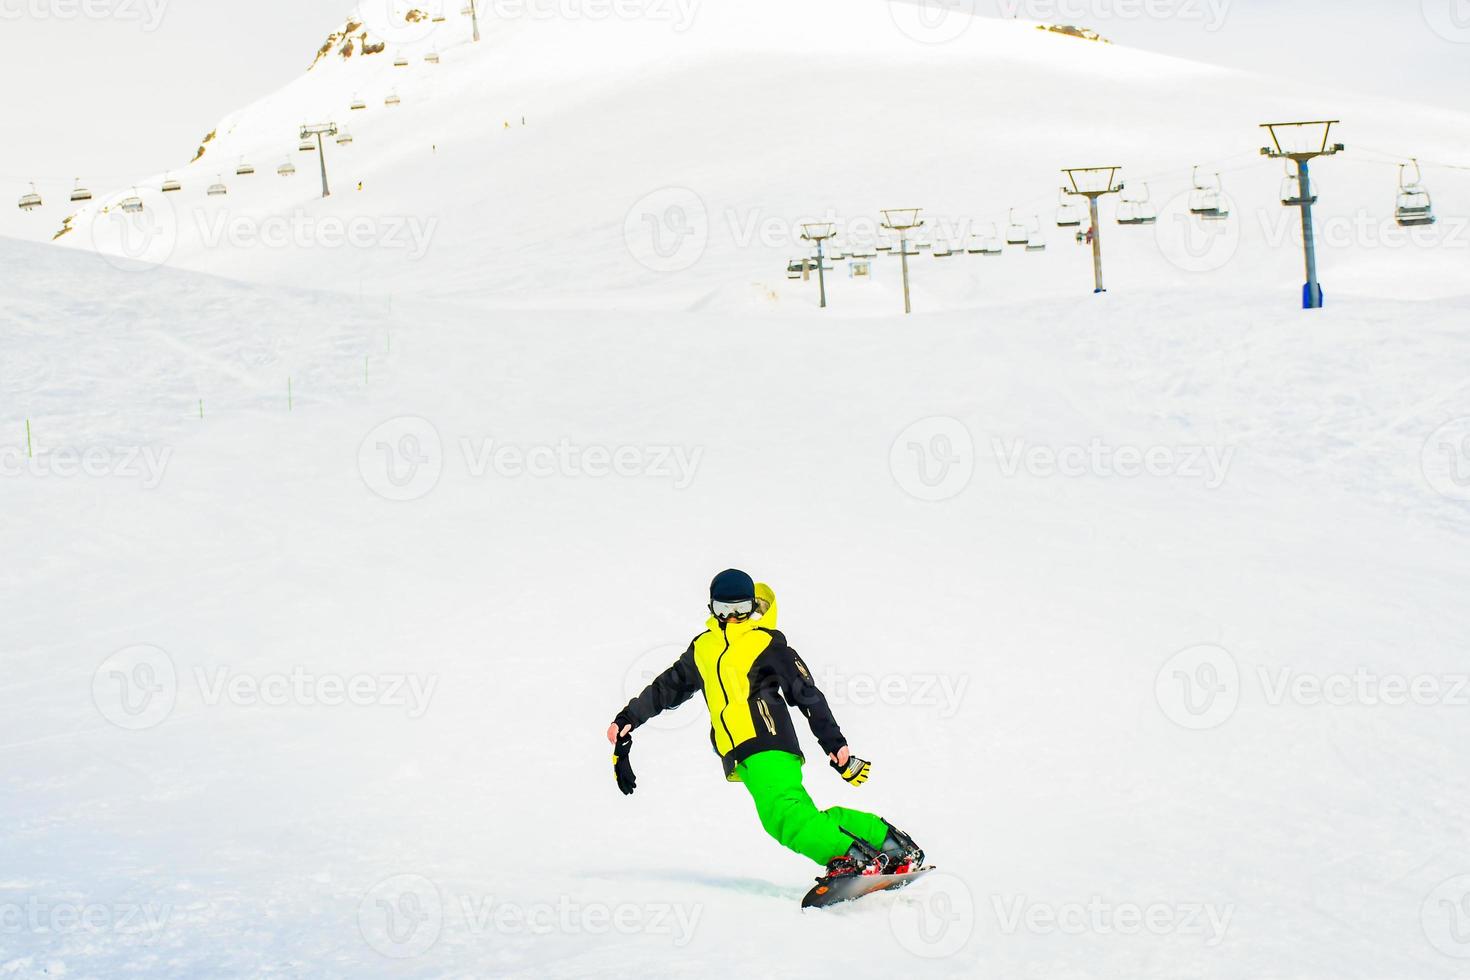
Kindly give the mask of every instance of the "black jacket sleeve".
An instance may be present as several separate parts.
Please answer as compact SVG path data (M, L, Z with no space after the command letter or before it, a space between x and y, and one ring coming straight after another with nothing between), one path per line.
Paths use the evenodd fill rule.
M685 652L668 668L661 673L638 695L629 701L613 720L621 727L630 723L635 729L664 711L677 707L692 697L701 687L693 656L693 642Z
M832 713L827 700L815 683L810 671L798 654L784 643L783 637L782 648L774 659L778 670L784 695L788 704L798 709L807 720L812 732L825 752L833 754L848 743Z

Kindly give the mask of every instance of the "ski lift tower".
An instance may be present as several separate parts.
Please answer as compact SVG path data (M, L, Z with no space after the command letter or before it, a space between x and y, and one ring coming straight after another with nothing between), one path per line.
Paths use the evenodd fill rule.
M314 137L316 141L322 180L322 198L330 197L325 157L323 138L337 135L339 129L335 123L321 123L302 126L300 133L302 141L308 141Z
M481 34L478 19L477 0L468 0L468 11L471 17L473 33L472 40L476 43L480 42L481 38Z
M1301 208L1307 279L1303 292L1303 309L1317 309L1323 307L1323 295L1318 277L1312 207L1318 199L1312 195L1309 169L1310 161L1318 157L1333 155L1346 149L1342 143L1328 145L1331 129L1339 120L1262 124L1270 133L1273 145L1261 148L1262 155L1275 159L1289 159L1297 164L1299 198L1283 202L1288 206L1297 206Z
M922 209L913 208L909 209L886 209L881 211L884 217L883 229L899 232L900 239L900 250L905 313L911 313L911 302L910 295L907 240L908 232L924 226L924 222L919 217Z
M820 308L826 309L827 305L827 299L825 289L825 272L823 248L823 243L835 235L834 224L830 222L824 223L806 223L802 225L802 239L808 241L815 242L817 250L817 267L819 274Z
M1072 168L1062 171L1072 184L1071 188L1063 188L1069 195L1086 197L1089 203L1096 295L1105 292L1102 267L1101 230L1098 200L1105 195L1122 192L1124 184L1117 179L1119 166L1106 167Z

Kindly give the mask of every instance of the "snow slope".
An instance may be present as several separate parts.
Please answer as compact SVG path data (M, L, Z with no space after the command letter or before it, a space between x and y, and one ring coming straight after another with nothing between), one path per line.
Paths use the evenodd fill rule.
M1343 99L1335 93L1036 30L1032 24L967 17L925 22L910 5L875 0L631 5L637 17L523 16L489 20L477 46L455 4L442 24L393 21L380 0L357 15L388 48L381 55L329 56L281 90L225 117L198 163L161 152L160 173L133 181L148 210L141 218L122 219L114 206L135 188L114 187L78 212L62 242L244 279L355 293L448 295L486 305L767 310L812 304L811 287L785 280L787 259L804 253L800 221L836 219L846 240L871 237L883 207L923 205L936 238L1005 227L1011 209L1048 227L1049 253L923 262L916 283L919 308L931 310L1047 295L1060 284L1091 288L1091 258L1053 225L1061 167L1120 163L1137 193L1146 182L1164 218L1154 229L1114 226L1115 200L1104 201L1109 278L1113 288L1244 286L1293 292L1303 278L1293 212L1279 206L1280 164L1260 158L1261 121L1339 116L1351 153L1318 166L1327 291L1412 298L1458 293L1470 247L1470 192L1461 170L1425 170L1445 221L1408 241L1390 220L1399 154L1448 163L1470 161L1467 116L1397 102ZM296 151L300 124L329 120L351 127L354 143L327 151L336 194L322 202L314 155ZM1193 165L1222 174L1236 220L1209 227L1185 215ZM40 212L4 215L0 233L48 238L70 212L63 183ZM883 259L874 282L839 306L843 315L870 315L894 306L895 262ZM177 195L158 192L165 169L185 184ZM204 194L218 178L230 187L226 198ZM299 172L287 180L273 173L288 158ZM242 159L258 169L253 177L232 175ZM535 192L551 178L556 195Z
M501 311L408 301L387 308L167 271L126 272L85 254L5 241L0 260L23 273L4 312L3 391L6 622L0 976L850 976L1454 978L1463 966L1451 916L1465 866L1464 705L1327 705L1273 695L1281 676L1392 675L1448 685L1463 674L1469 517L1433 432L1467 414L1465 303L1344 302L1313 317L1226 293L1067 298L915 319ZM875 760L873 781L854 792L813 759L807 783L818 801L875 808L919 836L942 869L923 886L819 916L795 908L812 868L766 841L740 788L722 782L695 702L636 736L637 794L616 793L601 732L612 712L701 627L703 581L726 564L747 565L781 591L784 629L816 670L856 751ZM1153 447L1173 461L1155 474L1006 472L1017 439L1032 447ZM167 461L159 480L114 465L65 476L62 451L100 449ZM1175 683L1220 667L1218 701ZM593 447L626 451L622 473L597 476ZM24 416L32 417L40 461L17 466ZM487 439L525 455L540 476L485 454Z
M499 21L472 47L454 10L440 27L370 19L384 55L325 60L288 87L226 117L176 196L141 178L142 217L120 218L111 187L55 245L43 244L72 212L50 187L42 210L0 215L0 488L5 640L0 649L0 977L938 976L1434 980L1462 975L1470 934L1464 765L1470 450L1464 184L1429 166L1442 222L1417 245L1383 237L1396 151L1463 161L1464 116L1293 92L1267 80L979 19L940 44L884 3L755 1L678 19ZM721 780L696 701L636 736L637 794L616 793L602 735L610 715L703 626L703 583L734 563L774 584L790 640L812 666L872 781L853 791L810 759L812 796L882 812L918 837L942 869L916 888L815 916L796 909L814 868L766 840L741 789ZM867 284L833 274L831 310L784 273L800 219L873 217L878 206L925 205L931 218L1001 221L1013 204L1049 216L1061 165L1095 162L1147 176L1165 217L1154 230L1105 227L1111 293L1092 297L1088 257L1053 228L1047 253L914 260L916 316L903 319L891 258ZM1276 199L1280 170L1254 156L1264 118L1340 113L1351 153L1321 165L1327 310L1296 310L1300 260ZM1210 238L1178 213L1194 162L1223 168L1239 220ZM356 139L327 149L335 193L324 202L293 128L336 114Z

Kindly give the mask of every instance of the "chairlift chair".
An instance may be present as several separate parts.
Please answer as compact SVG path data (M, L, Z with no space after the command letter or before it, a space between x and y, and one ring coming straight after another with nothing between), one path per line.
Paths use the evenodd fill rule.
M787 268L787 278L790 280L800 280L803 276L806 266L806 260L789 260Z
M1433 212L1432 200L1428 190L1422 185L1422 171L1416 160L1412 160L1407 164L1400 165L1399 189L1396 206L1396 222L1402 227L1412 227L1432 225L1437 220ZM1408 170L1412 166L1415 176L1411 181L1407 176Z
M294 175L297 171L295 165L288 159L277 168L278 175L282 177L289 177Z
M438 52L434 51L426 55L424 59L426 63L433 64L441 64L441 58Z
M1148 184L1144 182L1142 196L1131 198L1125 194L1120 199L1117 215L1117 224L1127 226L1153 225L1157 223L1157 210L1151 201Z
M1206 220L1222 220L1229 217L1229 212L1223 201L1223 184L1217 172L1213 185L1200 183L1198 166L1195 166L1192 179L1193 187L1190 199L1190 212Z
M207 191L207 196L225 196L229 193L221 175L214 184L210 185Z
M394 62L394 67L409 67L409 61L406 56L399 55Z
M995 224L991 222L988 233L977 233L971 236L971 242L967 250L969 254L990 255L997 255L1002 253L1003 249L999 243L997 230Z
M182 187L181 182L171 176L166 176L161 186L161 193L172 193L181 191Z
M354 139L351 133L344 128L338 132L336 139L336 143L341 146L349 145L353 143Z
M1027 226L1016 220L1014 209L1010 210L1009 223L1006 235L1006 245L1026 245L1030 239L1030 232Z
M144 209L144 204L135 187L133 194L121 200L119 207L122 212L129 214L134 214L141 213Z
M69 196L72 203L78 203L92 200L93 196L90 190L85 187L78 178L74 189Z
M981 238L981 254L988 256L998 256L1003 254L1004 250L996 224L992 222L989 226L989 232Z
M36 189L35 185L31 183L31 190L20 197L18 204L20 210L28 212L42 206L43 200L41 196Z
M1070 200L1065 188L1059 191L1059 204L1056 219L1057 227L1062 228L1080 227L1082 223L1082 212L1080 206L1075 202Z
M1281 185L1281 202L1283 206L1292 207L1299 207L1303 203L1301 198L1300 179L1296 168L1292 161L1288 159L1285 163L1286 172Z
M316 140L312 139L302 139L297 149L301 152L315 152L317 148Z
M250 163L242 161L235 170L236 176L249 176L255 174L255 168Z
M401 100L397 93L390 93L385 99L385 106L397 106L401 104Z
M1033 217L1032 225L1029 231L1025 247L1026 252L1038 252L1045 251L1047 244L1042 231L1042 226L1039 215Z
M350 111L358 111L365 110L367 107L366 102L356 95L354 97L350 105Z

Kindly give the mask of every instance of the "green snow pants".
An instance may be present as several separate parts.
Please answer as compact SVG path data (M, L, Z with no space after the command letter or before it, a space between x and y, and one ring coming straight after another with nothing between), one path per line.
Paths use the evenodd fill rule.
M802 784L802 759L794 754L774 750L756 753L737 765L735 772L753 798L762 826L778 843L823 865L848 851L852 842L850 834L860 836L875 848L881 848L886 835L886 826L881 818L869 813L837 806L819 811Z

